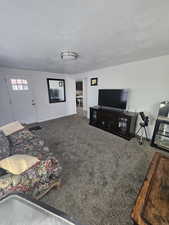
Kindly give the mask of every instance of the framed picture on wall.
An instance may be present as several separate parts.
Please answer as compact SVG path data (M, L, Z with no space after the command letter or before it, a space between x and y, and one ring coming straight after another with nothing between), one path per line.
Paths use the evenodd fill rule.
M91 78L91 86L97 86L98 84L98 78Z
M66 101L65 88L65 80L63 79L58 79L48 78L47 81L48 90L49 98L49 103L65 102Z

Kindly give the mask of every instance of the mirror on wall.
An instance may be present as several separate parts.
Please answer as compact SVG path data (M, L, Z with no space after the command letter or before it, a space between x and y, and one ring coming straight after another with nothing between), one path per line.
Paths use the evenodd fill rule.
M52 103L64 102L66 101L65 94L65 80L63 79L56 79L48 78L47 80L48 90L49 98L49 102Z

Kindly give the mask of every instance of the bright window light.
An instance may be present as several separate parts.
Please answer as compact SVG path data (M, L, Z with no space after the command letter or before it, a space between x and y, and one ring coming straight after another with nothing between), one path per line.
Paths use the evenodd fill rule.
M28 83L28 81L24 79L10 79L12 87L13 92L14 91L19 91L17 90L21 91L25 91L29 90Z

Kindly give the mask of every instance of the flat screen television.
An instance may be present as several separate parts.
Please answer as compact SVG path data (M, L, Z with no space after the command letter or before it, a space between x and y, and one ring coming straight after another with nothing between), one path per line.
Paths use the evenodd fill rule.
M127 89L101 89L99 90L98 105L101 106L105 106L112 107L125 110L126 108L127 103L128 91Z

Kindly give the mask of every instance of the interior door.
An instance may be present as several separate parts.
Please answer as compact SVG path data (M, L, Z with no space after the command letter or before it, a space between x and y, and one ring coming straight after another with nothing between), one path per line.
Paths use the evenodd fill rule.
M33 94L31 79L31 75L29 76L20 75L18 76L14 75L12 76L8 76L7 78L7 82L10 96L11 100L13 115L14 120L16 121L16 120L23 123L32 123L36 122L36 104L34 99Z
M8 89L6 81L6 80L1 74L0 79L0 126L4 125L13 121L13 117L12 112L11 102Z

